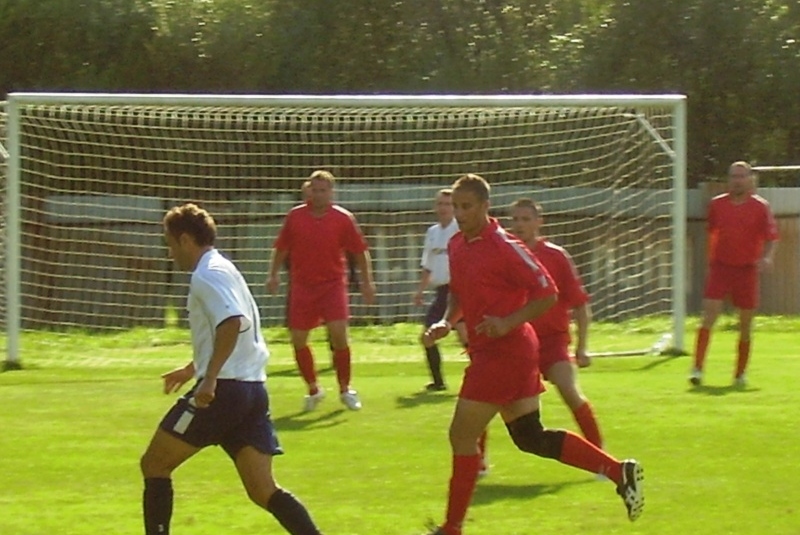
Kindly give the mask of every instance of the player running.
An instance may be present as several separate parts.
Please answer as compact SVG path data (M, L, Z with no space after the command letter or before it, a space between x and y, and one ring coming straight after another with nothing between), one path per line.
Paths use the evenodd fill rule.
M540 235L540 228L544 221L541 206L530 199L523 198L514 202L511 207L511 214L514 234L524 242L550 274L558 289L558 299L555 305L542 315L533 320L532 324L539 340L539 367L544 377L556 386L560 395L571 411L585 438L596 446L602 448L601 433L591 405L579 388L575 371L569 354L571 312L574 312L577 335L575 351L575 360L579 367L588 367L591 361L587 351L588 328L591 318L589 299L578 272L568 252Z
M433 528L430 535L461 535L464 521L475 487L480 466L478 439L496 414L500 414L515 445L522 451L558 461L594 473L602 473L614 482L632 521L638 518L643 509L643 472L639 463L633 460L619 461L580 436L565 430L543 428L540 418L539 394L544 390L538 366L538 341L530 321L540 316L556 302L556 289L551 278L522 242L505 232L496 220L489 218L489 185L481 176L469 174L458 179L454 185L452 199L460 231L449 243L451 290L447 309L442 319L430 327L426 334L429 343L447 336L454 322L463 317L467 326L471 361L466 369L449 432L452 455L452 467L445 521L443 525Z

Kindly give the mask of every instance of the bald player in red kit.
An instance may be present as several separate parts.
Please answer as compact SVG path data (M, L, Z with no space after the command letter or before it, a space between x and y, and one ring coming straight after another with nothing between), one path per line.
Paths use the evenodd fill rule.
M728 177L728 192L713 198L709 206L707 222L709 238L709 266L704 294L702 323L697 335L693 367L688 381L695 386L702 385L704 365L712 328L722 310L724 297L730 296L733 305L739 309L739 335L736 366L733 377L733 384L738 387L747 387L746 373L751 350L752 321L758 304L758 294L759 272L771 271L778 238L777 226L768 202L755 193L755 179L753 169L747 161L737 161L730 166Z
M541 423L539 397L544 390L538 366L538 340L530 321L540 316L556 302L557 291L550 276L523 243L505 231L496 220L489 217L489 184L479 175L467 174L458 179L453 186L452 200L459 231L448 243L451 283L447 308L442 319L429 327L424 336L426 345L447 335L455 322L463 317L468 331L470 362L465 372L449 431L452 454L452 469L444 524L433 528L429 535L462 535L463 525L480 470L479 438L496 414L500 414L513 442L521 451L547 458L594 473L602 473L614 481L632 522L640 515L644 505L642 467L634 460L619 461L580 436L565 430L546 429Z
M290 264L290 288L287 320L297 365L309 390L302 405L305 412L314 410L324 397L324 389L318 384L313 356L308 343L310 330L322 323L326 325L333 350L340 400L349 410L361 410L362 404L357 392L350 387L351 373L351 356L348 339L349 310L345 253L352 254L360 273L360 287L365 303L370 304L374 301L375 289L367 244L352 213L332 202L335 178L329 171L319 170L311 174L308 201L290 210L274 246L267 286L269 293L276 293L280 282L278 273L288 257Z

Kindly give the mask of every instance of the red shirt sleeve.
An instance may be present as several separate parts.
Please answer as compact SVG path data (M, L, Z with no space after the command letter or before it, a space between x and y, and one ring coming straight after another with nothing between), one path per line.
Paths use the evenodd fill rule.
M548 271L525 245L520 242L505 248L508 259L506 263L509 269L508 277L511 282L515 281L528 289L530 300L545 298L558 292L555 282Z
M355 218L352 213L346 212L349 222L344 237L343 248L350 253L356 254L365 252L368 248L367 242Z
M276 250L285 251L291 249L292 239L292 224L294 211L290 211L287 215L273 246Z
M565 250L560 256L560 277L557 278L559 297L569 308L574 308L584 304L589 300L588 294L585 290L580 276L572 259Z

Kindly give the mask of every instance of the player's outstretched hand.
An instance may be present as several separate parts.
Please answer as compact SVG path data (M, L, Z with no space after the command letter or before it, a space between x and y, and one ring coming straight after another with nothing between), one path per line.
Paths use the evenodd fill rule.
M194 367L191 362L189 365L169 371L161 375L163 382L163 392L166 394L176 393L184 384L193 378L194 374Z
M442 320L431 325L424 333L422 339L423 345L426 347L432 347L436 342L438 340L446 336L452 328L451 324L447 320Z

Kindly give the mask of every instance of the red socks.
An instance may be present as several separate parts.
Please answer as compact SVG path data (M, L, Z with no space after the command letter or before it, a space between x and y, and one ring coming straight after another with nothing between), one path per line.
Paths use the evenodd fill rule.
M699 370L703 369L705 359L710 337L710 333L709 329L701 327L698 331L695 352L695 368Z
M699 328L697 336L695 354L695 368L701 370L703 369L705 359L710 337L710 330L705 328ZM737 361L735 377L740 377L746 371L749 360L751 349L751 344L750 340L743 340L739 339L737 350Z
M340 388L340 392L346 392L349 388L351 377L351 355L349 346L344 348L335 350L333 355L338 383Z
M300 372L304 380L309 385L309 394L313 395L318 392L317 383L317 378L313 356L310 347L307 346L303 348L295 351L295 358ZM351 356L349 347L335 350L333 355L336 371L337 378L340 388L340 392L344 392L348 390L351 377Z
M461 535L461 530L476 484L481 458L479 454L466 456L462 455L453 455L452 475L450 481L446 521L442 529L447 535Z
M603 474L616 483L620 483L622 476L621 463L617 460L581 437L569 431L564 431L565 435L562 448L561 456L558 460L563 463L590 472L598 474Z
M602 440L598 425L591 406L588 402L586 402L573 411L574 417L587 441L600 449L602 446Z
M295 350L295 358L300 372L309 389L309 394L313 395L318 392L317 383L317 379L313 356L310 348L307 346L299 350Z
M737 378L744 374L746 370L750 355L750 348L751 344L750 340L739 340L738 345L737 360L737 364L735 376Z

